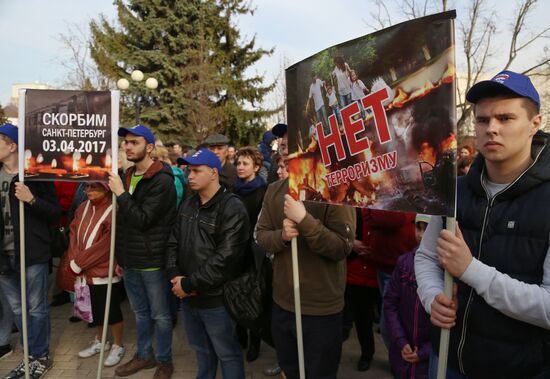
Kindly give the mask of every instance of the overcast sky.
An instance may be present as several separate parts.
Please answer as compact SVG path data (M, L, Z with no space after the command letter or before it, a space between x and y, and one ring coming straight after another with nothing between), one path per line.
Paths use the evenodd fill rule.
M101 12L111 19L115 19L116 11L112 0L0 0L0 44L2 51L0 62L0 102L3 106L9 101L11 85L15 83L40 82L60 87L67 72L60 62L66 54L56 36L67 31L67 25L74 23L84 27ZM264 58L251 69L271 80L279 73L284 58L288 64L292 64L328 47L373 32L369 25L372 2L365 0L324 1L320 0L255 0L256 11L253 16L244 16L237 20L242 35L249 38L256 35L258 45L265 48L276 47L275 53L270 57ZM509 34L504 32L512 21L511 17L516 4L516 0L489 1L499 6L493 8L497 13L494 19L500 29L498 44L503 47ZM528 23L534 27L549 25L546 17L550 12L550 1L544 0ZM517 65L518 69L534 59L540 46L524 53ZM400 21L399 16L393 16L392 21ZM493 68L498 68L498 56ZM500 64L505 57L500 54ZM459 21L463 12L459 9Z

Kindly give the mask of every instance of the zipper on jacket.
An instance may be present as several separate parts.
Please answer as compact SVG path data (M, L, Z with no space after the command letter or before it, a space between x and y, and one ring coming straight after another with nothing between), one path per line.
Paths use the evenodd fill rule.
M469 313L470 307L473 297L473 288L470 288L468 299L466 304L465 311L463 316L461 336L459 341L458 350L458 357L459 369L461 373L465 375L462 355L466 337L467 327L467 321ZM486 206L483 223L482 229L479 241L479 244L477 258L479 261L481 254L483 237L489 212L494 198L490 200L486 191L486 195L488 200L488 205Z
M492 198L490 198L484 180L485 167L483 167L480 177L480 182L486 196L488 202L485 211L482 228L481 235L480 235L477 259L480 260L482 249L482 242L488 220L488 216L496 198L507 190L523 177L526 172L533 167L546 147L546 145L541 148L541 149L530 166L526 169L511 183L503 189L495 194ZM473 297L473 288L470 288L470 290L463 318L461 337L459 341L457 356L458 356L459 369L462 374L466 375L464 367L462 354L465 343L467 330L467 321L471 304Z

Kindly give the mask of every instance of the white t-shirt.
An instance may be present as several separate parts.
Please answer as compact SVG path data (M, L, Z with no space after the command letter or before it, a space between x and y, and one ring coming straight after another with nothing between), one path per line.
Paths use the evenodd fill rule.
M310 126L309 133L309 138L314 138L317 142L318 140L318 138L316 126L317 125L313 124Z
M357 81L353 82L351 87L352 89L352 100L357 101L355 100L359 100L365 96L364 90L368 89L367 88L362 81L358 79Z
M333 88L331 95L330 93L329 95L327 91L327 94L328 100L330 108L331 107L338 106L338 101L335 93Z
M315 109L315 111L319 110L324 104L323 100L322 95L321 89L324 84L325 83L321 80L317 78L314 84L313 82L310 86L309 94L309 98L313 97Z
M341 71L338 67L335 67L332 73L336 78L337 80L338 86L338 90L339 94L343 96L347 95L351 93L351 83L350 79L348 75L349 66L346 62L345 66L345 70Z

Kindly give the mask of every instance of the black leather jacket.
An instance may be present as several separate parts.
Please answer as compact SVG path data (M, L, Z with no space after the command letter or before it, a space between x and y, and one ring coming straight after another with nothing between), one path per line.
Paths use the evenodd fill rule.
M205 204L201 204L198 193L187 199L181 204L176 224L174 226L167 246L168 254L167 270L170 278L181 275L185 277L182 281L182 287L187 294L196 291L197 296L189 297L187 301L190 306L201 308L209 308L223 305L223 284L239 275L243 269L244 259L250 236L248 215L242 202L232 193L222 186L218 192Z

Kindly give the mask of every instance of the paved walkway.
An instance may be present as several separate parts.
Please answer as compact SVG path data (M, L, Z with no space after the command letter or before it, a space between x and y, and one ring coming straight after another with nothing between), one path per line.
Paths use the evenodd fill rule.
M68 304L63 306L51 308L52 335L51 350L54 361L54 365L45 378L95 378L97 374L98 355L88 359L80 359L77 354L93 337L94 333L84 322L73 323L67 322L72 310L72 305ZM390 379L389 366L387 359L387 352L379 334L375 334L376 340L376 353L370 371L360 373L355 368L359 355L359 347L354 330L352 336L343 346L343 354L337 378L352 379L357 378ZM187 343L185 334L179 322L174 331L173 346L173 357L175 368L174 379L194 379L196 374L196 361L195 356ZM268 346L262 343L260 358L254 362L246 365L246 379L270 378L262 374L263 369L275 362L275 351ZM123 362L127 361L135 351L135 319L127 301L122 304L125 318L125 335L124 339L127 351ZM22 358L22 350L16 340L19 336L13 333L13 340L16 345L15 353L0 362L0 376L4 375L16 365ZM154 369L142 371L128 378L134 379L148 379L153 377ZM114 368L104 368L102 378L114 378Z

